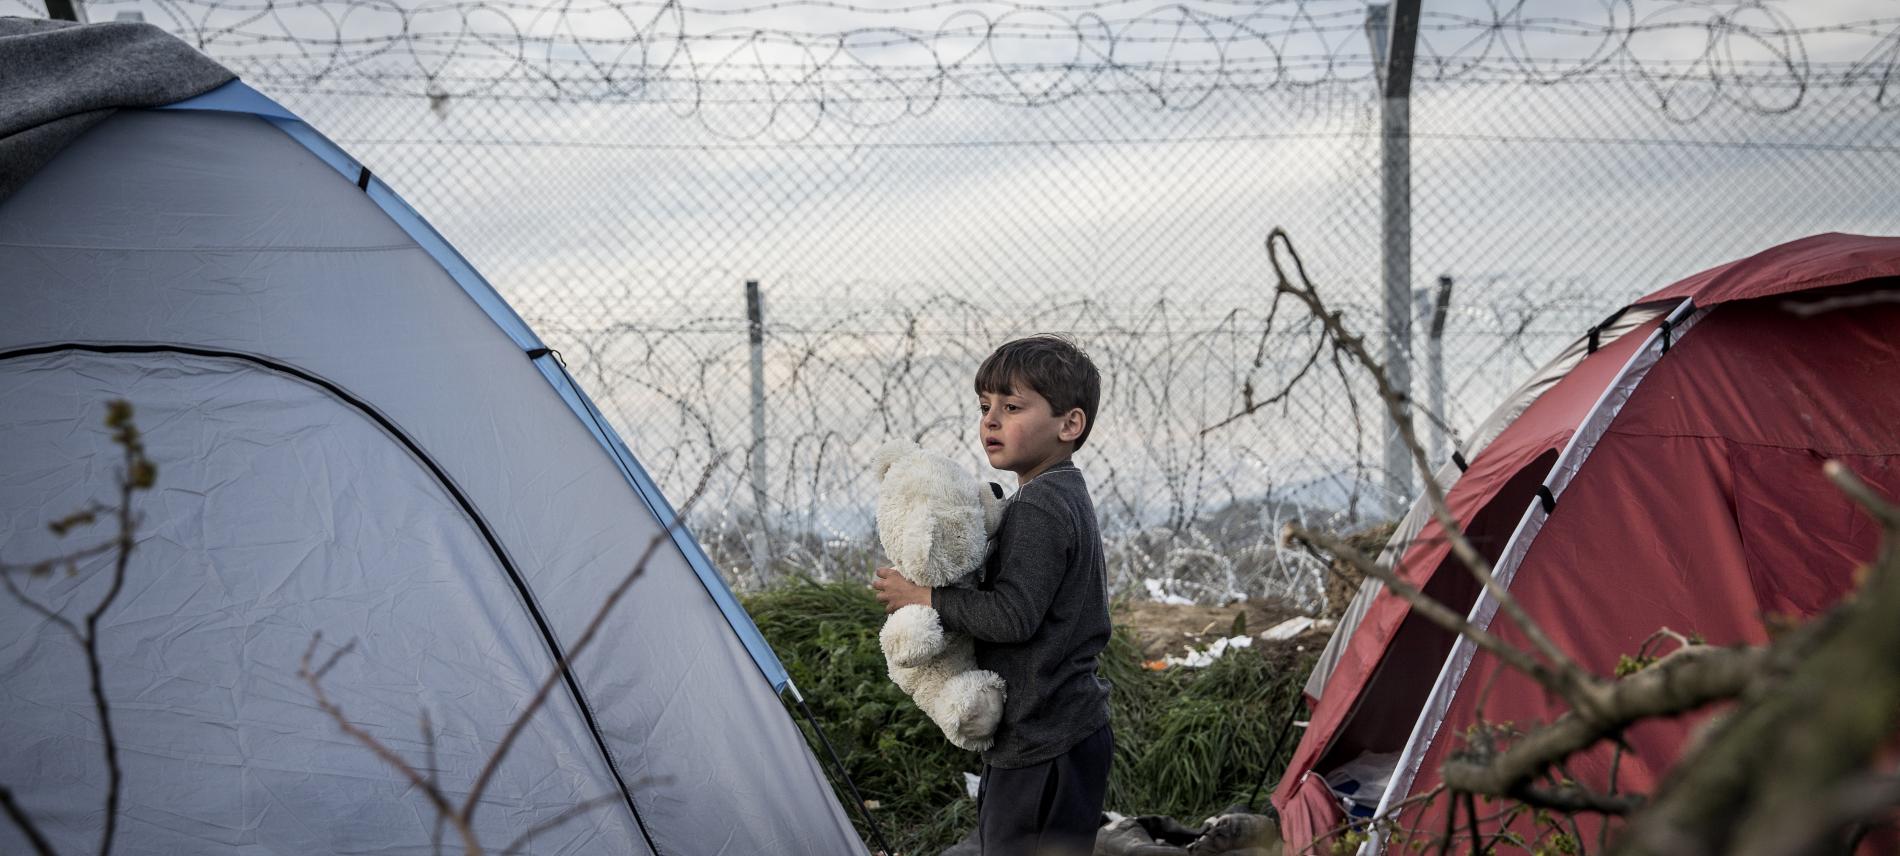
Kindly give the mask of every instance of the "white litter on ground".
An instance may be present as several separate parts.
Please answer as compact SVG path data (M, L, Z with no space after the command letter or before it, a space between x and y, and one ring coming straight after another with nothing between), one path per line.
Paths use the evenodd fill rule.
M1316 622L1314 618L1305 616L1298 616L1281 622L1261 634L1261 638L1270 641L1281 641L1294 638L1304 633L1315 626Z
M1203 668L1212 664L1229 650L1250 647L1254 641L1251 636L1241 635L1216 640L1204 649L1190 649L1186 655L1165 657L1164 662L1168 667Z
M971 799L976 799L978 795L981 778L976 774L964 772L963 775L967 793Z
M1153 578L1143 579L1148 595L1148 599L1155 602L1172 605L1194 605L1194 600L1177 594L1173 594L1166 591L1162 582Z

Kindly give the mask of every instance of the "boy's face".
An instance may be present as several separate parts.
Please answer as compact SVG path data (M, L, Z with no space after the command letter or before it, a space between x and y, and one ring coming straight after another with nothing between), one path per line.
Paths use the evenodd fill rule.
M1079 407L1057 415L1048 401L1025 383L1019 381L1012 384L1012 392L1008 394L993 391L979 394L979 433L989 464L996 469L1013 472L1025 481L1073 453L1075 439L1080 436L1085 417Z

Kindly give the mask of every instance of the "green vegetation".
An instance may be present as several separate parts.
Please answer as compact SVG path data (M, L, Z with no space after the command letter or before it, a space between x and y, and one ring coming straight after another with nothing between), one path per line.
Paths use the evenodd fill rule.
M885 616L867 585L861 582L819 583L800 581L746 596L745 605L800 687L866 799L878 803L877 816L890 845L905 856L931 856L958 839L974 825L975 805L966 795L963 773L982 769L978 755L955 748L888 678L877 635ZM1266 757L1292 717L1314 652L1271 647L1235 650L1204 670L1145 671L1131 635L1119 626L1102 660L1101 674L1113 684L1112 715L1117 749L1107 808L1127 814L1167 814L1192 825L1230 805L1245 802L1269 767L1278 773L1298 736L1287 731L1275 759ZM822 746L807 729L806 737L833 776ZM840 801L850 808L849 790L833 779Z

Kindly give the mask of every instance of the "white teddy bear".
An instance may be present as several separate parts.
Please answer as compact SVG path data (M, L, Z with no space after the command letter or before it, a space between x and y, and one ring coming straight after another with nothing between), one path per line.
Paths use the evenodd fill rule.
M911 443L896 440L881 447L874 455L874 472L879 484L876 526L883 546L895 569L912 583L934 588L968 583L982 567L990 535L996 530L1002 515L1001 487L975 478L946 457L928 452ZM891 677L944 732L949 741L963 749L980 751L989 748L1004 705L1004 681L992 671L976 669L972 642L967 636L944 632L937 610L927 605L907 605L889 616L879 636Z

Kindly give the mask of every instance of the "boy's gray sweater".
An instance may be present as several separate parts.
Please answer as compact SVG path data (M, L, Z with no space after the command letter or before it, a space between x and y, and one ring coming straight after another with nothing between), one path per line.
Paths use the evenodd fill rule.
M1108 683L1096 675L1097 658L1110 639L1105 559L1093 507L1081 470L1064 460L1025 484L1007 506L976 589L939 587L931 596L945 629L973 637L977 667L993 671L1005 680L1005 707L992 747L982 755L991 767L1014 768L1030 766L1059 756L1108 722Z

